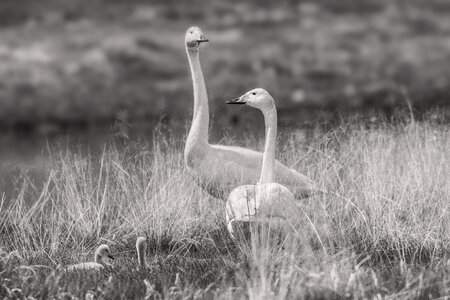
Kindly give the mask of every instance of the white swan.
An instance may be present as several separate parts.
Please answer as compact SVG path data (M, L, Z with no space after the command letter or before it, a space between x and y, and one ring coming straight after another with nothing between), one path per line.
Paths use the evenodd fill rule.
M226 200L227 196L232 189L244 183L249 184L255 184L258 180L262 159L262 153L248 149L239 147L218 145L210 145L208 138L209 115L208 98L199 58L199 50L200 44L208 41L198 27L192 27L187 30L185 38L186 48L193 82L194 102L194 108L192 124L186 141L184 153L185 163L189 172L199 185L215 197ZM274 166L275 180L289 187L297 197L309 196L312 192L312 185L310 180L303 175L275 160Z
M100 270L104 268L105 267L111 267L111 265L107 263L103 260L103 258L108 257L108 258L113 260L114 258L111 253L110 249L108 245L102 244L96 249L95 253L94 262L88 262L80 263L68 266L66 269L67 271L82 270Z
M145 258L147 245L146 238L144 237L138 237L136 241L136 248L138 259L138 270L142 270L143 269L148 268Z
M265 124L265 147L262 159L262 166L258 183L255 185L245 185L235 188L229 195L226 205L226 220L228 230L232 237L235 237L234 232L233 223L237 221L246 222L258 221L267 218L279 218L287 220L291 225L295 225L298 221L299 211L296 205L294 196L289 189L281 184L275 182L274 174L277 126L277 114L274 101L270 94L264 89L258 88L250 91L238 98L227 102L229 104L245 104L261 110L264 116Z

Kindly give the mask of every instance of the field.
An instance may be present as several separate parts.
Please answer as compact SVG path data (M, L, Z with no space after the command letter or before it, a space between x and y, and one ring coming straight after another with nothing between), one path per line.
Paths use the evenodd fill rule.
M212 1L138 0L24 0L0 2L0 299L362 299L450 299L450 67L450 1L441 0L335 0L230 1ZM183 149L192 114L192 85L183 41L187 27L199 25L211 42L201 47L201 61L210 102L210 142L263 150L262 116L257 110L228 108L223 103L257 86L267 89L276 99L279 125L277 159L307 175L323 193L299 201L299 225L281 240L273 240L256 230L249 241L237 242L231 239L225 226L225 203L208 195L190 179L184 164ZM93 260L94 252L99 244L109 244L115 259L104 272L65 272L66 265ZM135 243L138 235L148 238L147 268L138 270Z
M356 117L344 120L331 131L317 126L303 136L286 131L281 133L277 157L312 178L318 187L328 193L299 201L301 226L282 244L252 242L258 247L234 243L225 229L224 203L211 197L194 184L187 174L183 162L183 140L175 137L169 132L157 135L151 144L143 141L123 145L112 141L99 155L87 155L76 150L51 149L45 179L38 183L24 167L14 179L14 190L11 197L2 196L0 226L0 296L19 299L48 298L70 299L74 297L89 299L139 298L198 299L204 298L299 299L429 299L450 295L448 252L450 245L450 168L448 116L438 111L431 111L418 121L400 113L393 122L375 114L369 121ZM63 266L92 259L94 248L101 243L109 244L115 257L113 269L97 274L65 273ZM136 272L137 261L134 245L136 236L145 235L149 241L147 258L150 267ZM261 149L261 143L250 137L226 142L235 143Z

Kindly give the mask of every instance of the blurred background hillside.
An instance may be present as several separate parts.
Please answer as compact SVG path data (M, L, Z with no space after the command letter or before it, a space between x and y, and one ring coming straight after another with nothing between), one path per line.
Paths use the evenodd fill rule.
M82 131L94 127L110 128L118 116L136 127L143 122L161 121L183 127L190 121L192 108L191 81L183 42L185 30L192 25L199 25L210 40L202 49L201 58L210 99L213 124L221 129L239 124L247 112L226 107L223 102L257 86L266 87L277 100L281 120L291 125L313 120L322 114L335 111L381 110L388 115L395 109L411 103L417 111L433 106L450 105L450 2L445 0L409 1L378 0L264 1L203 1L73 0L7 0L0 3L0 128L2 132L56 134L74 129Z

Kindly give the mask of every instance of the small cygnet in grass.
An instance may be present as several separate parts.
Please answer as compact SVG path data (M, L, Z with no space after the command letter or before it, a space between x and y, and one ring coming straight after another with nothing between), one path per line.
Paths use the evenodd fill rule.
M138 259L138 270L142 270L149 267L147 266L145 257L146 255L146 251L147 245L146 238L141 236L142 237L138 237L136 241L136 248Z
M82 270L101 270L106 267L113 267L102 259L106 258L106 257L113 260L114 258L111 253L110 249L108 245L102 244L96 249L95 253L94 262L87 262L71 265L67 267L67 271Z

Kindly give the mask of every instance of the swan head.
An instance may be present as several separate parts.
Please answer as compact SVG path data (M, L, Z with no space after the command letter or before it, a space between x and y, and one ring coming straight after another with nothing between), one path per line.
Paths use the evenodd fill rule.
M113 260L114 258L111 253L110 249L108 245L103 244L99 246L96 251L95 254L96 259L101 258L99 259L103 258L108 257L108 258Z
M259 88L254 89L247 92L241 96L232 100L225 102L228 104L232 104L247 105L264 111L265 110L271 109L275 107L274 99L272 97L265 89Z
M194 50L198 49L201 43L207 42L209 41L204 35L200 28L193 26L195 27L190 27L186 32L185 38L186 46L188 50Z

